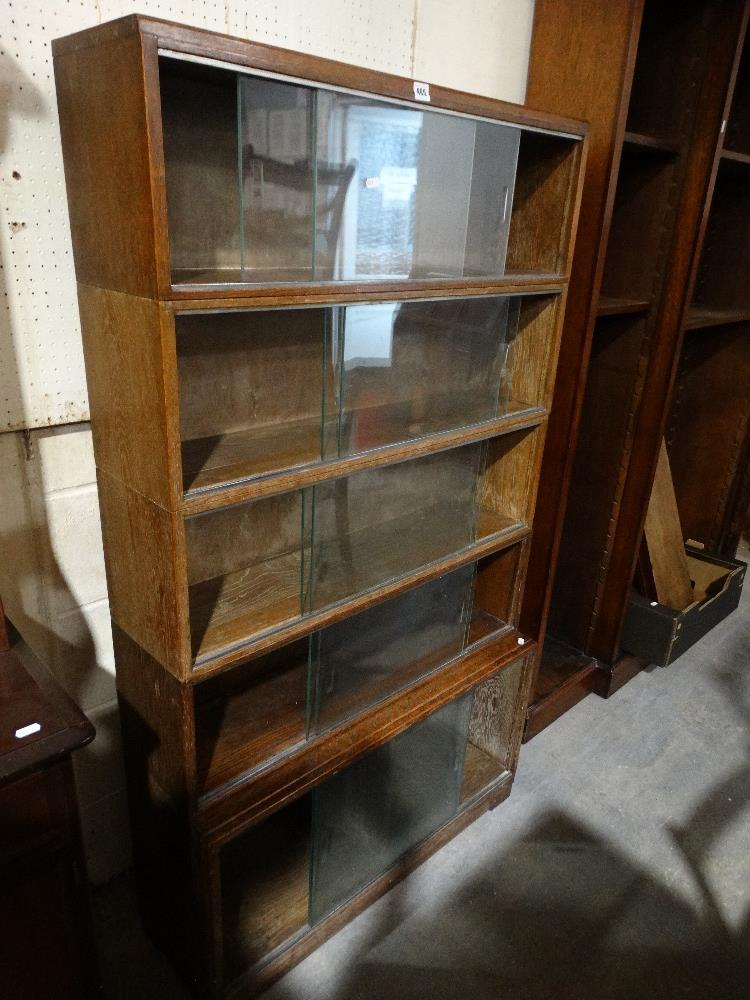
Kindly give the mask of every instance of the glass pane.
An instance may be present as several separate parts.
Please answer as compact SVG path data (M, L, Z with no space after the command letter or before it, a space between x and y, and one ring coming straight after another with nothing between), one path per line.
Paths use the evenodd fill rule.
M484 442L385 467L367 470L300 490L191 516L185 519L190 611L194 655L202 657L336 603L413 572L517 524L517 519L481 507L478 491L486 449Z
M159 59L172 278L175 283L271 282L497 277L504 273L521 130L496 122L229 71L168 58Z
M227 981L231 981L307 925L309 889L310 796L307 795L252 827L222 848L220 855L224 974Z
M400 856L451 819L457 811L471 696L467 695L445 707L384 745L369 753L313 791L311 879L310 888L310 923L316 923L393 865Z
M520 131L500 124L396 105L345 93L318 91L317 140L318 160L316 278L337 280L439 278L503 274Z
M331 310L312 309L248 310L237 313L180 315L176 317L183 479L186 491L284 468L290 468L321 460L326 434L335 443L338 431L335 410L339 402L331 360L330 330Z
M324 629L311 638L311 683L312 695L310 732L314 734L339 723L390 695L411 682L461 653L466 644L472 605L474 563Z
M184 490L188 491L349 455L481 422L525 407L524 402L510 399L509 348L517 334L521 297L486 297L379 303L321 308L309 307L176 315L176 325Z
M314 93L311 88L264 78L238 76L239 114L239 155L241 166L241 211L243 280L249 282L304 281L313 280L315 197L313 153L314 121Z
M308 491L297 491L185 518L191 628L194 655L202 656L239 642L248 636L298 619L307 608L306 582L309 574L310 497Z
M313 610L320 608L403 575L468 546L481 534L500 529L510 522L503 518L483 518L480 526L477 488L485 448L480 443L383 468L368 469L345 478L319 484L315 488L311 594Z
M340 455L348 455L385 445L495 418L509 406L506 364L509 345L517 332L519 300L502 297L356 305L345 308L342 369Z

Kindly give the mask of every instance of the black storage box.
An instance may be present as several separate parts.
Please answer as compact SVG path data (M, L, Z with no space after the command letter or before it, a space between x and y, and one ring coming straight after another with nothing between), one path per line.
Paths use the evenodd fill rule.
M739 560L723 558L691 545L686 545L686 554L697 599L684 610L678 611L652 601L635 592L631 592L624 627L621 645L624 652L634 655L645 662L665 666L673 662L728 615L738 606L747 565Z

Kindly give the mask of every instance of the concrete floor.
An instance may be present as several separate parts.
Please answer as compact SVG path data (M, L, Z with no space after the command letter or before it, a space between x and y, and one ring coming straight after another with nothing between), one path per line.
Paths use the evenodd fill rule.
M481 819L268 991L266 1000L407 1000L469 998L473 1000L748 1000L750 996L750 584L740 609L670 668L645 671L607 702L591 696L525 747L511 799ZM98 893L96 902L106 991L110 1000L177 1000L184 996L165 962L144 942L135 917L130 883L122 878Z

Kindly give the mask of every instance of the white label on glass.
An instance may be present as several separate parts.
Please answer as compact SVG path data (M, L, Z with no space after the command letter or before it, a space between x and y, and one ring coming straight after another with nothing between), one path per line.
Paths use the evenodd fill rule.
M347 370L357 367L390 367L392 363L393 343L393 329L396 315L401 303L390 303L371 303L364 307L356 306L350 307L347 313L344 349L344 363Z
M15 734L16 738L21 739L31 735L37 733L41 730L41 725L35 722L16 730Z
M417 184L417 169L413 167L383 166L380 171L378 187L381 189L383 202L408 202Z
M416 100L428 102L431 100L430 96L429 85L428 83L413 81L413 86L414 96Z

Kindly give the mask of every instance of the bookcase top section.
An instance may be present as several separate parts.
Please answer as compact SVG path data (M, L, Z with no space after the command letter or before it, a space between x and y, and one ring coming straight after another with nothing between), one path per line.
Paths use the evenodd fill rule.
M400 292L494 292L502 281L535 282L567 278L579 175L585 156L586 124L514 105L224 35L134 15L52 42L76 274L79 283L162 301L273 296L290 301L313 294Z
M424 109L426 102L415 97L414 81L410 79L216 32L139 14L132 14L52 41L53 54L58 57L94 46L103 46L135 36L156 40L157 49L167 49L172 52L226 62L239 69L243 67L297 78L409 102ZM428 84L429 104L436 108L497 119L524 127L583 137L589 129L586 122L534 110L517 104Z

